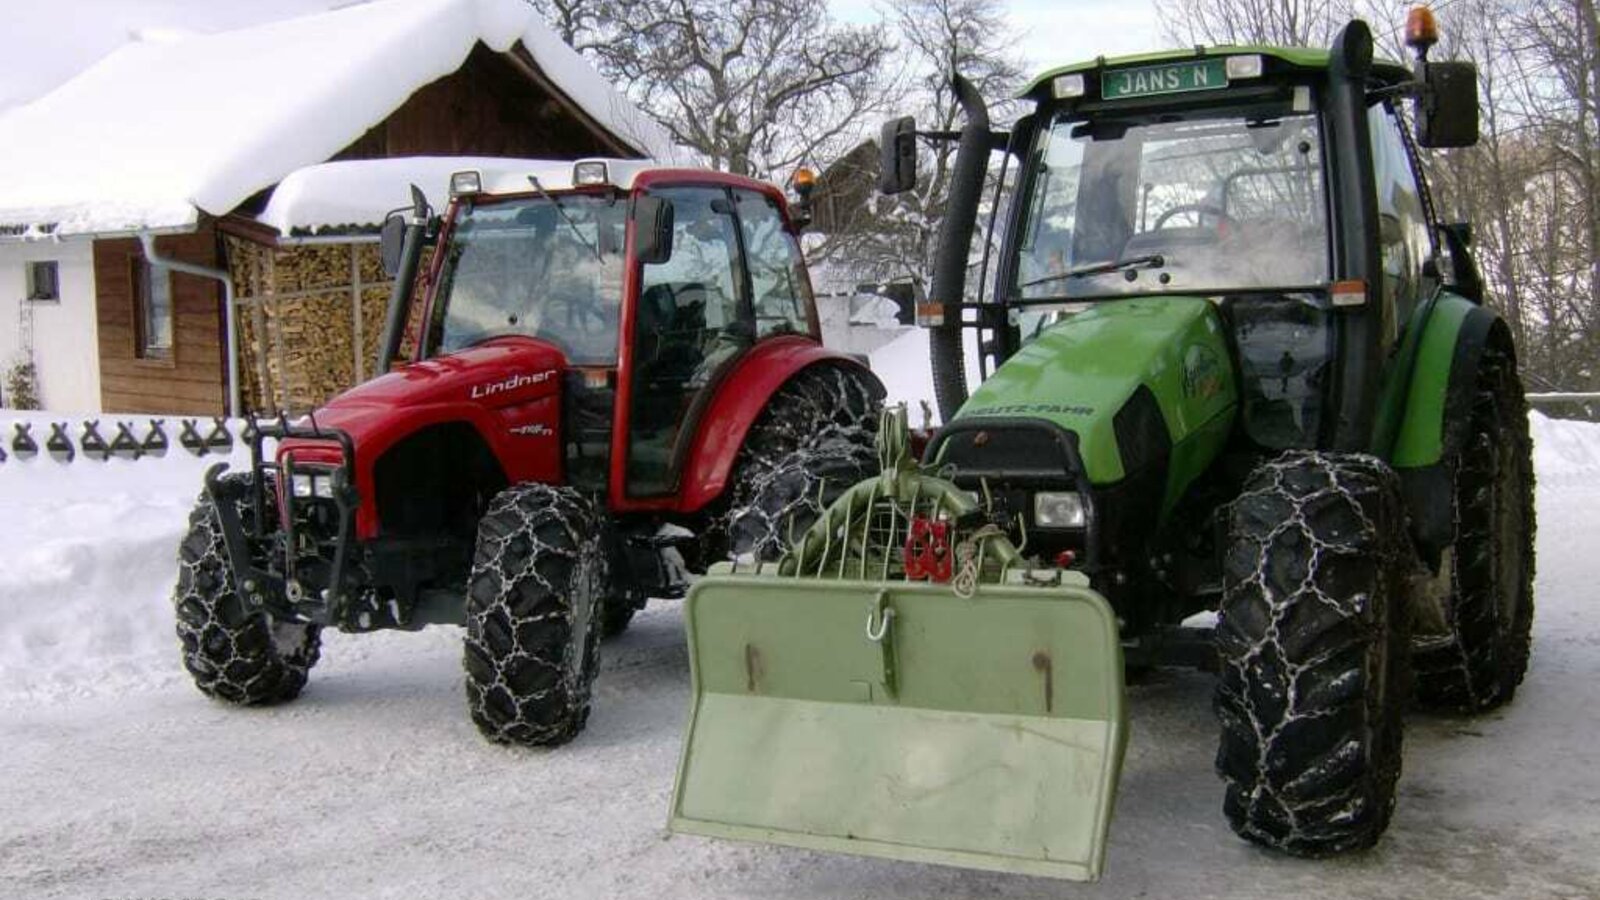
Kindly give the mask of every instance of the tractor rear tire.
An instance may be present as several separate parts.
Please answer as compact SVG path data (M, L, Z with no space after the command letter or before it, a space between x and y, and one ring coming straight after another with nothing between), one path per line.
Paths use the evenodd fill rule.
M634 605L634 601L627 597L614 597L608 596L602 601L601 628L602 637L608 639L618 636L626 631L634 615L643 607Z
M1226 783L1224 812L1234 831L1247 840L1295 855L1317 857L1370 847L1380 837L1391 817L1401 765L1402 713L1409 689L1408 618L1404 585L1414 562L1396 476L1380 460L1364 455L1290 451L1256 469L1229 510L1229 534L1224 560L1224 591L1215 638L1221 670L1214 705L1222 730L1215 768Z
M589 713L592 682L598 672L605 562L598 528L590 503L573 489L525 483L504 490L492 500L479 525L475 552L467 588L464 649L465 688L471 718L485 737L492 742L536 746L557 746L581 733Z
M307 682L308 674L320 657L320 628L313 624L277 621L263 611L247 605L235 582L235 575L226 550L218 514L209 494L203 492L190 516L189 528L179 547L179 573L174 595L176 626L183 662L198 689L209 697L236 704L254 706L286 702L298 696ZM240 519L253 515L252 475L238 473L221 476L223 481L242 488L237 506ZM276 516L275 491L270 484L266 491L268 521Z
M1511 701L1529 663L1533 610L1534 539L1533 474L1526 404L1513 357L1504 349L1491 345L1479 366L1478 383L1463 444L1454 459L1454 540L1448 557L1450 591L1445 606L1445 635L1416 638L1412 648L1419 706L1460 713L1480 713Z
M868 373L833 365L819 365L802 370L777 391L747 435L730 476L726 505L707 536L718 552L704 554L705 559L774 560L820 515L827 502L855 483L877 472L876 433L883 397L883 387Z

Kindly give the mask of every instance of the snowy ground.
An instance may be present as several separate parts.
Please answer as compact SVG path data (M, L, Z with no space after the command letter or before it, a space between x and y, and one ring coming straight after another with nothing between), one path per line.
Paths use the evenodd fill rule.
M174 548L204 465L175 449L165 462L0 463L0 852L0 895L8 897L148 897L271 898L352 897L874 897L1600 897L1600 768L1593 765L1600 700L1600 620L1591 603L1600 568L1593 535L1600 495L1600 427L1535 418L1540 524L1535 656L1527 682L1510 709L1470 721L1414 715L1408 721L1406 769L1394 825L1376 851L1326 863L1289 860L1250 848L1233 837L1221 820L1207 677L1174 670L1130 689L1133 730L1104 882L1091 886L667 835L663 826L688 693L679 605L655 603L607 650L589 728L575 743L550 753L490 747L464 716L457 630L359 637L331 635L304 698L278 710L236 710L203 699L180 673L167 603Z

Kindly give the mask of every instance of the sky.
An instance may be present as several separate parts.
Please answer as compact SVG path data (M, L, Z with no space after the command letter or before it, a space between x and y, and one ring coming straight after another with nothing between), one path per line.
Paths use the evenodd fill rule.
M209 31L345 5L355 0L138 0L71 0L71 12L64 16L62 6L37 0L0 0L0 56L8 60L7 72L0 79L0 110L26 101L51 88L142 30L148 37L164 31ZM1075 60L1156 48L1158 28L1153 0L1003 0L1029 75ZM836 17L847 22L877 22L883 0L828 0ZM70 28L61 27L64 17L73 24Z
M1030 77L1048 68L1102 55L1109 56L1157 49L1159 29L1153 0L1000 0L1019 39L1018 46L1024 60L1024 69ZM842 21L862 23L878 21L881 0L829 0L834 15Z

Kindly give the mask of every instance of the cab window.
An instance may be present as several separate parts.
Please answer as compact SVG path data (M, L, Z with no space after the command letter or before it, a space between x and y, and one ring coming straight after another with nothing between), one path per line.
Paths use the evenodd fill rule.
M797 242L786 226L776 200L759 192L738 190L733 192L737 205L740 228L747 255L752 291L752 298L758 337L788 333L806 334L810 331L807 313L811 300L809 283L805 277L802 258Z
M1401 124L1388 102L1372 107L1369 112L1369 129L1372 146L1378 212L1383 294L1386 305L1395 311L1391 324L1396 330L1407 321L1419 302L1425 289L1422 280L1423 264L1434 251L1418 185L1400 128Z

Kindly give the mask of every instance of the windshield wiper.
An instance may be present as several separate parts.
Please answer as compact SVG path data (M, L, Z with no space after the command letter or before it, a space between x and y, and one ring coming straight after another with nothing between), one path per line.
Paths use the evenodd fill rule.
M550 203L576 236L594 255L597 261L604 262L603 257L598 247L586 238L573 220L566 212L561 203L544 189L536 176L529 175L528 180L536 192L545 200Z
M1146 268L1157 269L1165 267L1165 257L1159 253L1093 264L1046 276L1026 282L1018 286L1019 290L1055 281L1106 274L1111 272L1136 270Z

